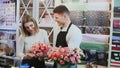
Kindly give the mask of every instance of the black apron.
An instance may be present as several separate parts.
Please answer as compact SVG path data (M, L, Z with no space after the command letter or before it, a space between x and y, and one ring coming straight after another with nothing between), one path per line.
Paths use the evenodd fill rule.
M66 36L69 30L71 25L73 24L71 23L70 23L67 29L67 31L60 31L57 37L56 43L56 47L60 47L58 46L64 47L68 47L67 41L66 40ZM57 68L57 63L54 63L54 64L53 68Z
M70 27L72 24L73 23L70 23L67 29L67 31L60 31L57 37L56 43L56 47L60 47L58 46L64 47L68 47L67 41L66 40L66 36L68 32Z

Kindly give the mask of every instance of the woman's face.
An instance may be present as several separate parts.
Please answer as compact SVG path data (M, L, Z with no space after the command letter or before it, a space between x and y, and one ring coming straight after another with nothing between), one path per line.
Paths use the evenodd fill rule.
M33 22L28 22L24 24L25 29L31 34L34 34L35 32L35 26Z

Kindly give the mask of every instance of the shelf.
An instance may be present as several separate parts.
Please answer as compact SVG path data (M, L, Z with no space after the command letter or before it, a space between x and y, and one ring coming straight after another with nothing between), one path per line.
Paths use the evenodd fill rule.
M119 50L120 52L120 45L117 45L113 46L112 44L112 50Z
M115 17L112 19L120 19L120 17Z
M112 44L120 45L120 42L112 42Z
M116 62L120 63L120 61L117 61L113 59L111 59L111 62Z
M27 7L27 9L33 9L33 7ZM20 7L21 10L26 8L24 7Z
M110 50L113 52L120 52L120 50Z
M46 7L49 9L54 9L54 7ZM33 7L27 7L27 9L33 9ZM39 7L39 9L45 9L45 7ZM20 7L21 10L26 8L24 7Z
M46 8L50 9L54 9L56 7L53 6L51 6ZM45 7L38 7L41 9L45 9Z
M113 33L119 33L120 35L120 32L116 31L113 31Z
M113 36L120 36L120 33L115 33L117 32L114 33L113 31Z
M111 60L111 64L109 65L114 66L120 66L120 62L119 61Z
M120 12L114 12L114 14L120 14Z
M120 66L120 64L117 64L111 63L111 66L115 66L115 67L116 68L116 66L119 66Z
M12 56L8 56L5 55L1 56L1 57L14 60L21 60L21 58Z
M6 45L7 41L8 40L0 40L0 43L5 43Z
M6 29L4 25L3 27L1 26L0 25L0 30L7 30L12 31L16 31L16 28L18 27L6 27Z
M82 25L84 26L77 26L80 27L94 27L92 28L97 27L107 28L111 28L110 27L102 26L86 26Z
M19 60L20 61L22 60L18 57L10 56L3 55L1 56L0 57L1 60L0 61L4 61L1 63L0 64L7 66L5 65L9 65L11 68L11 66L15 66L16 62L15 63L16 59L18 61ZM8 68L9 68L9 67L8 66Z

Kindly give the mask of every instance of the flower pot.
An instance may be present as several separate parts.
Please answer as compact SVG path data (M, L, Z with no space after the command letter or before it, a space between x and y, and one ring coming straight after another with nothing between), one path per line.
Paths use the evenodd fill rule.
M64 65L62 65L58 63L57 64L57 68L77 68L77 65L76 64L72 65L69 66L68 64Z

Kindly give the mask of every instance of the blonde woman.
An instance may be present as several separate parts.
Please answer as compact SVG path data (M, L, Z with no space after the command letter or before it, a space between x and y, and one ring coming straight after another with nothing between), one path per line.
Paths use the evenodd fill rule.
M28 50L31 49L33 43L34 44L36 42L40 42L45 44L49 44L48 35L46 31L42 29L39 29L39 28L36 21L35 20L32 16L27 15L23 17L22 24L21 29L22 27L22 33L18 41L19 46L18 44L17 49L17 56L23 59L22 62L22 64L25 64L26 63L30 65L30 68L33 66L33 67L38 68L45 68L45 64L44 61L40 61L32 56L30 53L27 53Z

